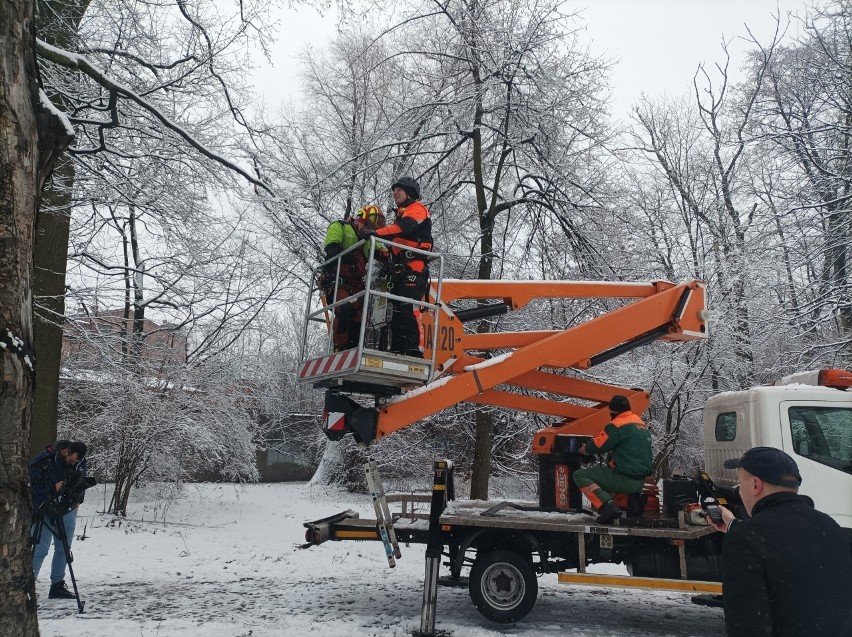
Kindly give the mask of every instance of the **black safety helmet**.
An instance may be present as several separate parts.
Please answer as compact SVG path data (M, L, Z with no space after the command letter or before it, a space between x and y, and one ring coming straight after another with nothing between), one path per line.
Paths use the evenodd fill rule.
M412 200L416 200L420 199L420 187L418 182L410 176L399 177L392 185L391 190L397 187L401 187Z

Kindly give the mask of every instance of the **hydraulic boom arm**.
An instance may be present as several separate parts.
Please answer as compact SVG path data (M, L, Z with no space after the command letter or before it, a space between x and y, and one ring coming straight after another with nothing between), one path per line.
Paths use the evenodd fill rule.
M538 431L533 440L533 451L538 454L551 454L558 434L595 435L610 419L606 404L613 394L627 394L636 412L645 410L650 402L647 393L575 378L557 373L566 369L586 369L655 340L682 341L706 338L705 285L697 280L679 285L667 282L644 283L443 280L437 330L433 331L435 315L423 314L428 359L434 351L437 380L370 409L331 389L326 396L326 412L346 420L345 432L352 432L365 443L377 440L451 406L465 401L561 417L561 424ZM462 322L519 309L538 298L626 298L635 300L617 309L562 330L521 332L465 333ZM449 304L464 299L483 301L496 299L500 301L468 310L453 310ZM485 359L483 351L511 349L511 352ZM547 398L525 395L516 390L533 390L546 394Z

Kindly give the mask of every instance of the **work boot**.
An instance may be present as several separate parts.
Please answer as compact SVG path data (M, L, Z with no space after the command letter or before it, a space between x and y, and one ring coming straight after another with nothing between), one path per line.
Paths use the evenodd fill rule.
M415 358L424 358L424 356L422 352L418 349L411 349L406 351L404 355Z
M603 505L598 511L598 515L596 518L596 523L601 524L607 524L613 522L621 517L621 510L614 500L610 500Z
M61 580L52 584L49 590L49 599L74 599L75 597L74 593L67 588L64 580Z

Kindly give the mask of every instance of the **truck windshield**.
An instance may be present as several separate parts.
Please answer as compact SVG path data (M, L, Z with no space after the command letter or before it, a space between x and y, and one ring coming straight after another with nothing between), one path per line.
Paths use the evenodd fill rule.
M852 409L836 407L796 406L788 408L788 412L794 451L799 455L842 471L852 473Z

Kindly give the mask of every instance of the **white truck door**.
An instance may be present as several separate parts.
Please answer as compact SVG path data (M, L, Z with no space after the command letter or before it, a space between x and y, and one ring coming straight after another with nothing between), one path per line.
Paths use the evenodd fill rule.
M828 514L842 526L852 529L852 405L847 401L834 403L826 401L788 400L779 402L781 433L783 449L795 459L803 479L800 493L810 496L814 501L817 509Z

